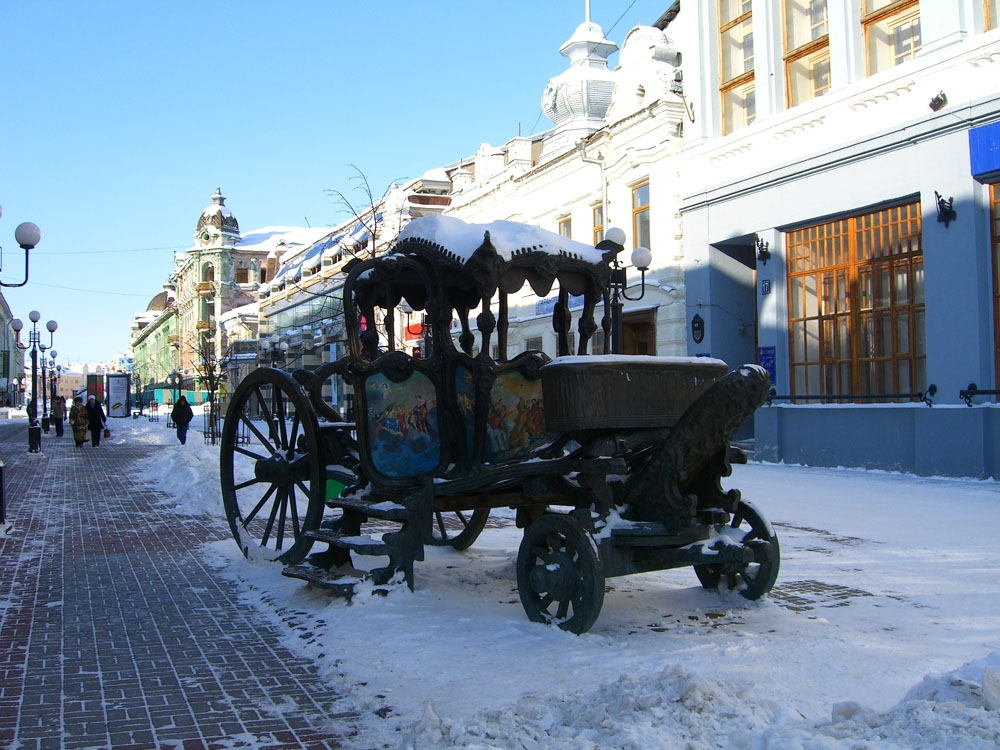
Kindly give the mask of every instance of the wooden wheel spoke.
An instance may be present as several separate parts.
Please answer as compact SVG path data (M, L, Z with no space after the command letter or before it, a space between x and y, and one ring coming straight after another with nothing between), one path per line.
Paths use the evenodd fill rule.
M276 485L271 485L251 511L243 518L243 527L245 530L254 519L267 502L276 489Z
M565 620L569 611L571 600L567 599L559 602L559 606L557 607L556 616L557 620Z
M249 431L253 433L258 440L263 445L267 445L270 449L271 445L271 441L263 434L249 417L242 411L239 414L241 423L245 425ZM256 455L249 452L245 449L241 449L237 446L233 446L239 451L251 456L256 457Z
M234 446L232 450L236 453L247 456L255 460L265 460L269 457L261 455L241 446Z

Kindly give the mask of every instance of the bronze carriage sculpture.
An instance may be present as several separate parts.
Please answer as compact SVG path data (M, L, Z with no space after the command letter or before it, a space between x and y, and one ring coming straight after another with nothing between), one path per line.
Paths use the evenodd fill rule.
M605 578L692 565L704 587L726 585L755 600L772 589L779 567L779 543L769 522L735 490L722 491L721 480L744 455L729 444L739 428L765 400L770 381L763 370L750 364L731 372L720 360L587 354L596 331L595 312L602 302L605 340L610 337L609 277L621 246L606 240L593 247L511 221L475 226L437 215L411 221L388 254L349 265L343 292L348 355L313 370L256 369L235 388L224 425L220 458L223 500L233 534L246 555L262 555L286 564L284 573L350 596L363 577L382 585L399 576L414 587L414 562L422 560L427 543L467 548L484 528L492 508L512 507L523 536L516 563L519 595L528 617L580 634L594 625L604 601ZM557 339L557 358L529 350L508 359L509 301L527 282L536 295L558 294L551 320ZM396 340L402 311L422 313L427 331L425 356L413 356ZM337 379L353 389L355 420L345 420L322 394ZM354 569L352 554L386 557L389 563L366 572ZM570 351L571 300L579 307L575 353ZM308 555L316 541L329 549Z

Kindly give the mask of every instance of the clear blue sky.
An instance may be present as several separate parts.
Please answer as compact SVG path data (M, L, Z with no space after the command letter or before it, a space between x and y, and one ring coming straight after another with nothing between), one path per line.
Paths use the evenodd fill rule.
M419 0L410 2L325 0L172 2L7 0L0 12L0 190L1 281L23 281L23 254L14 241L14 228L24 220L37 223L43 239L30 256L30 281L24 288L2 290L15 316L26 320L32 308L60 324L54 340L59 362L101 362L127 347L134 312L143 311L171 273L173 252L190 248L197 218L220 186L243 231L273 225L335 225L348 217L330 189L361 199L351 165L357 165L378 195L390 184L472 155L482 141L495 145L552 127L539 108L546 81L568 66L558 50L584 18L585 0ZM616 44L636 24L653 24L671 0L591 0L591 17Z

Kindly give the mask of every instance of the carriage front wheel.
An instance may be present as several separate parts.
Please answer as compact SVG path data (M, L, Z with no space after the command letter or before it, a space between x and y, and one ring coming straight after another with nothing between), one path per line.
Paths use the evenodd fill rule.
M305 533L319 527L325 506L326 484L325 467L321 457L318 423L305 390L287 372L271 368L258 368L242 380L235 390L224 422L220 452L220 479L224 506L232 532L244 555L289 564L301 562L314 542Z
M695 565L694 570L703 587L710 589L718 588L724 581L729 589L739 589L742 596L750 600L757 600L772 589L777 578L780 562L780 550L777 537L771 526L752 504L741 500L729 524L719 526L719 532L752 549L754 561L741 565Z
M603 571L591 538L571 516L558 514L542 515L525 529L517 560L517 579L520 599L529 619L535 622L558 625L562 629L578 634L586 632L596 621L603 605L605 582Z

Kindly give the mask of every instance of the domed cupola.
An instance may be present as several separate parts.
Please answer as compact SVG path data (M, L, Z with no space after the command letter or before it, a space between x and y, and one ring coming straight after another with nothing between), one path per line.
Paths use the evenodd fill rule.
M615 80L614 73L608 69L607 58L618 49L617 45L605 37L601 27L590 21L588 2L587 20L578 27L570 38L560 49L560 53L571 61L569 69L549 80L542 99L542 110L557 126L557 130L566 128L585 130L590 133L602 127L610 104Z
M238 223L234 215L225 205L225 199L221 193L221 188L218 188L212 198L212 204L204 210L198 221L195 234L195 239L198 244L205 246L220 243L226 245L232 245L240 241L241 237Z

